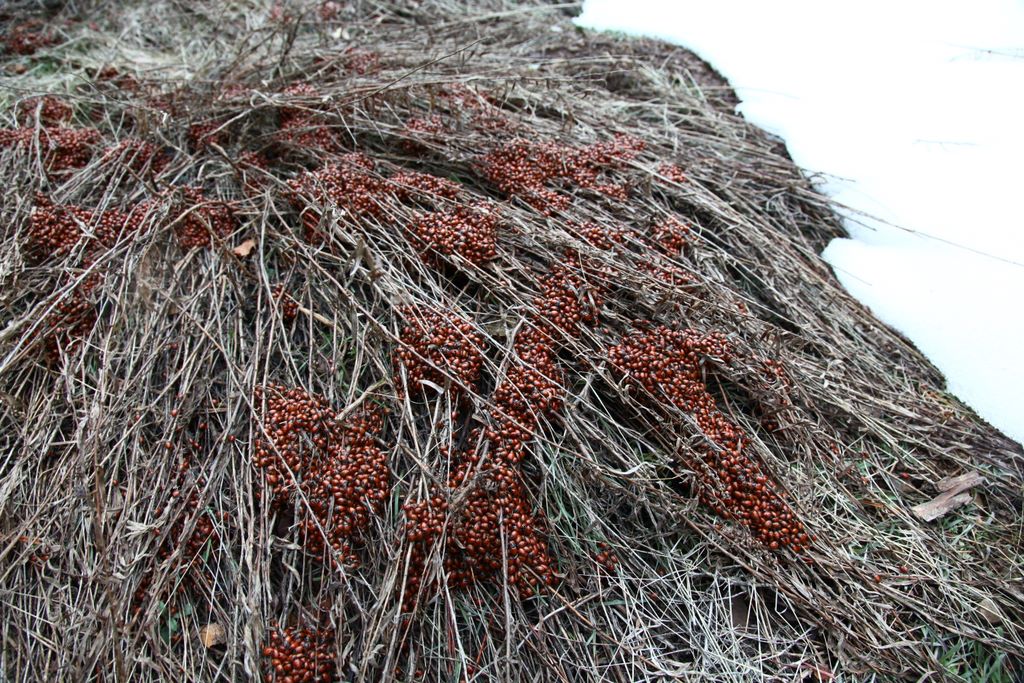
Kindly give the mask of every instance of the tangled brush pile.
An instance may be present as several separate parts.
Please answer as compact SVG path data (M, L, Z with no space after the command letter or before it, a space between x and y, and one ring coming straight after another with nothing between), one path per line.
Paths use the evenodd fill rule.
M673 680L824 680L939 670L952 679L980 669L1024 672L1024 605L1019 588L1023 458L1020 450L941 391L941 379L920 354L846 295L816 254L840 229L829 208L770 138L731 113L735 102L722 80L692 55L659 44L577 33L557 6L460 3L244 2L211 9L208 3L159 1L108 5L85 16L75 2L49 17L4 16L0 142L0 298L0 622L0 677L10 681ZM927 522L913 511L962 474L975 483L970 503Z

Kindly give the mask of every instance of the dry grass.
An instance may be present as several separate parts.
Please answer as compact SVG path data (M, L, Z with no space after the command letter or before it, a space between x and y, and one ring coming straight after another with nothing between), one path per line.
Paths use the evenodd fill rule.
M161 0L119 7L71 2L57 16L97 22L52 23L59 41L29 57L7 56L0 81L5 125L13 128L16 101L54 91L74 104L77 123L96 126L110 143L136 135L174 153L170 164L152 176L98 160L64 178L47 180L35 147L0 149L0 301L0 669L5 680L245 680L258 674L267 627L301 621L335 629L341 679L458 680L789 680L897 678L1008 680L1024 675L1024 592L1021 554L1023 461L1020 449L943 392L941 377L913 347L846 295L817 253L840 229L825 200L814 192L773 140L731 113L729 90L693 57L663 45L579 32L569 22L570 8L543 5L355 2L324 22L313 5L291 4L292 20L279 20L261 0L216 4ZM457 311L486 332L485 378L463 419L485 420L493 387L512 359L511 338L532 308L539 278L569 247L614 273L598 325L586 328L559 355L568 378L563 416L542 424L522 468L535 507L544 511L561 578L549 593L521 600L507 585L449 589L441 567L433 567L442 588L402 616L403 505L424 496L449 467L438 447L461 438L443 397L396 399L392 353L409 303ZM262 435L252 389L271 381L307 388L344 411L358 402L389 410L381 438L392 472L390 497L359 545L360 568L335 569L302 551L287 521L260 503L263 475L251 463L251 444ZM707 367L708 384L724 411L751 436L750 450L789 490L792 503L817 539L802 556L766 551L739 525L723 521L697 503L686 453L702 440L692 420L649 411L609 369L605 352L639 319L727 334L739 359ZM358 218L328 206L322 247L309 244L287 192L287 180L334 157L275 142L276 118L284 105L311 111L340 149L373 156L382 177L410 168L459 181L466 197L488 202L501 219L496 260L443 273L416 256L407 230L417 208L389 200L381 216ZM546 218L520 199L504 197L478 170L479 158L511 136L583 147L618 133L643 139L647 148L618 175L632 186L628 202L569 188L570 208ZM85 258L89 237L65 256L37 261L25 251L33 197L40 189L59 203L126 208L158 196L140 235ZM695 226L690 249L670 263L691 275L694 285L669 286L642 270L652 257L636 242L597 250L573 233L573 221L639 229L668 215ZM202 183L209 198L231 201L241 219L236 231L205 249L183 251L175 239L174 187ZM92 273L105 274L89 295L99 318L81 342L47 362L40 348L51 313ZM931 524L916 520L909 508L934 496L934 482L970 469L987 477L970 504ZM205 513L222 539L193 556L160 552L177 518L190 529ZM229 121L224 145L196 152L187 139L190 124ZM174 504L170 494L184 453L192 452L190 479L200 514ZM435 113L450 130L411 141L405 123ZM300 305L298 318L287 322L271 294L282 282ZM792 388L765 382L759 363L768 357L782 364ZM197 635L210 622L226 629L225 643L206 650ZM593 562L600 541L610 545L621 561L613 573ZM242 163L242 151L275 153L268 172ZM139 82L132 90L96 76L106 65ZM360 74L351 59L365 51L379 55L379 67ZM685 170L685 183L668 182L659 170L667 162ZM476 100L457 106L443 96L458 84ZM472 117L477 112L504 119L507 129L490 130ZM316 96L282 95L294 83L310 83ZM243 259L230 251L250 237L257 247ZM781 428L766 430L761 414L770 413Z

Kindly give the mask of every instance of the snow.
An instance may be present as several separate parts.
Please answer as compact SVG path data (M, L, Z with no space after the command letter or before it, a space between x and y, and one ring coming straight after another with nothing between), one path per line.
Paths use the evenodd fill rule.
M949 390L1007 435L1024 443L1024 224L1019 201L1024 191L1024 1L980 0L968 3L943 0L862 1L855 4L801 0L688 2L675 0L586 0L577 23L583 27L657 37L688 47L710 63L732 83L741 101L738 110L750 121L783 138L794 161L811 174L824 174L817 187L844 206L844 222L851 239L835 239L822 254L843 285L884 321L904 333L946 375Z

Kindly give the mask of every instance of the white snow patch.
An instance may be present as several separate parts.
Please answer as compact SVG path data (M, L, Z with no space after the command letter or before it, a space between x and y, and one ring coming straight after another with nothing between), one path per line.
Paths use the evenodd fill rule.
M687 47L708 61L731 82L742 102L738 109L750 121L782 137L797 165L826 176L817 187L850 209L844 223L852 239L835 239L823 253L844 286L884 321L907 335L946 376L949 389L1005 434L1024 443L1024 222L1020 205L1024 186L1024 1L980 0L968 3L939 0L862 0L857 4L784 0L770 3L734 0L694 3L675 0L586 0L578 24L585 27L658 37Z

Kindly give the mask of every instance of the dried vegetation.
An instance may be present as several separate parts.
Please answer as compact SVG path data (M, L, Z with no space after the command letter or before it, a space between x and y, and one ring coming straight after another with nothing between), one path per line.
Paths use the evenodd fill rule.
M796 680L1023 675L1022 450L942 392L942 379L914 348L845 294L817 253L840 230L832 212L774 141L732 113L733 94L705 64L677 48L575 30L571 7L497 2L69 2L49 15L33 14L34 3L8 3L3 28L0 230L0 676L9 681L652 680ZM968 504L927 523L911 510L935 496L940 479L980 472Z

